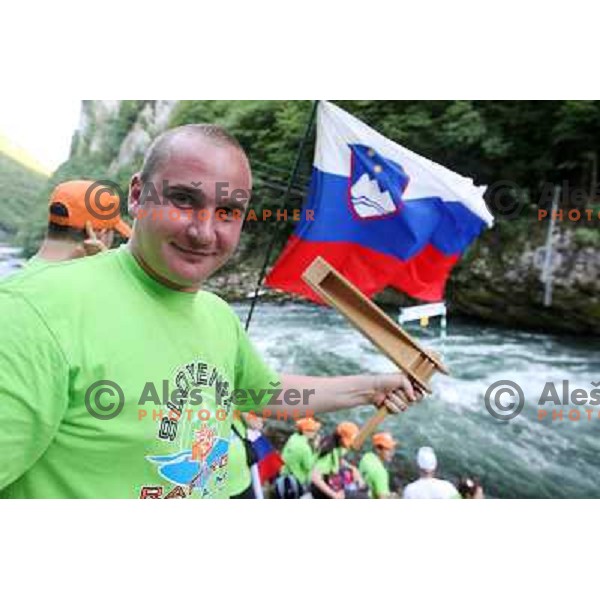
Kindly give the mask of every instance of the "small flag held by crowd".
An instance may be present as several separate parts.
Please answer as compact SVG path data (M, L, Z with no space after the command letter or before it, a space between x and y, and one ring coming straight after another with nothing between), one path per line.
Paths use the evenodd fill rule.
M283 465L283 461L280 455L269 441L267 437L262 434L258 431L252 429L248 429L247 435L250 442L257 462L260 481L262 485L272 481L278 475L280 470Z

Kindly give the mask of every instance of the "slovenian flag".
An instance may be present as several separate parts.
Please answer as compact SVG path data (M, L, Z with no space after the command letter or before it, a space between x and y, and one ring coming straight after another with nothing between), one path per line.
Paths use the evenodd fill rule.
M321 256L369 297L390 285L416 298L436 302L443 298L445 285L451 270L469 245L485 228L492 226L493 218L483 200L484 187L475 186L472 181L389 140L356 118L329 102L320 102L317 115L317 141L309 195L298 226L266 280L266 285L323 302L300 278L303 272L317 256Z
M247 436L252 446L256 458L261 485L273 480L279 473L284 463L280 455L270 442L267 437L258 431L252 429L248 429Z

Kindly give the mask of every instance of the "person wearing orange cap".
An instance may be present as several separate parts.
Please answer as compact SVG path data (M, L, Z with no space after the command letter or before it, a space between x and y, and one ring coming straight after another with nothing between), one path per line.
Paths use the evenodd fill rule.
M358 426L351 422L343 422L338 424L333 435L328 439L324 440L311 475L311 493L314 499L342 499L346 497L345 490L346 485L353 482L362 484L358 471L344 459L359 431Z
M115 231L127 240L131 235L131 228L120 216L120 198L106 188L100 190L94 181L74 180L58 184L52 193L49 202L48 225L46 234L38 253L24 266L28 270L44 266L48 264L93 255L108 249L112 244Z
M293 497L300 497L305 491L310 483L311 473L315 463L316 457L314 446L321 424L313 418L307 417L296 421L297 432L293 433L287 441L282 450L282 456L284 463L281 474L275 485L276 495L281 499ZM293 493L287 491L293 489ZM289 479L294 478L295 482Z
M365 453L359 464L359 470L363 478L369 489L369 496L376 499L381 499L393 497L390 491L389 480L389 474L384 464L392 460L395 448L397 443L389 432L381 432L373 435L372 440L373 451Z

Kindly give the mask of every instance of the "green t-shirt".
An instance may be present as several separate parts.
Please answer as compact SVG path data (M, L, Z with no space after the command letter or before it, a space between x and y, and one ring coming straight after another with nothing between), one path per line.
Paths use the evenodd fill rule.
M329 475L339 473L341 466L341 460L347 451L345 448L334 448L332 451L322 456L316 460L315 467L321 474L324 477Z
M230 446L228 462L229 471L228 476L228 495L231 496L240 494L250 487L252 482L250 467L248 465L248 459L245 445L241 437L246 437L247 428L239 418L231 429L230 442Z
M278 376L259 358L232 309L214 294L177 292L160 284L145 273L126 247L94 256L60 264L2 281L0 294L0 497L80 498L227 497L227 463L233 410L255 410L271 398L266 392L258 402L256 394L241 406L240 397L231 395L234 389L271 389ZM89 410L106 415L101 406L123 407L119 414L108 419L95 418Z
M37 256L33 256L23 265L22 272L31 272L39 270L49 265L58 264L58 262L49 261L41 258Z
M294 475L301 484L305 485L309 483L313 466L314 466L316 457L308 439L303 434L295 432L287 441L282 451L282 456L284 463L282 473Z
M389 481L389 474L382 461L374 452L367 452L362 458L359 464L359 471L369 489L371 497L380 498L390 494Z

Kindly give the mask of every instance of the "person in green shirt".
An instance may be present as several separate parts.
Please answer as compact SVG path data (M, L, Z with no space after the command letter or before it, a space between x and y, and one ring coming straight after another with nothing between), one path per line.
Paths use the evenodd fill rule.
M307 488L310 482L312 470L316 460L316 454L314 448L314 443L317 438L321 425L318 421L309 417L297 420L296 425L298 431L292 434L284 446L282 452L282 456L284 463L282 470L282 476L292 476L297 480L298 486L298 496L301 496Z
M57 185L50 196L48 208L48 222L45 236L37 253L28 260L19 271L10 274L13 278L25 272L37 271L50 265L94 255L109 249L113 243L115 231L125 239L130 239L131 228L120 216L120 198L114 194L109 194L109 199L103 198L104 206L117 213L108 223L90 212L86 202L87 191L97 189L96 182L85 180L72 180ZM108 190L103 190L102 195L106 194Z
M115 231L127 240L131 235L131 228L120 216L120 198L115 194L98 188L94 181L86 180L71 180L57 185L50 196L48 208L48 224L46 234L38 251L25 266L25 268L37 268L48 264L95 255L110 248L113 242ZM103 213L91 212L89 205L95 192L101 194L102 202L98 205L110 211L110 219L103 219Z
M268 405L276 419L289 392L303 391L303 402L292 407L303 415L368 405L383 406L396 413L407 408L402 396L416 400L411 384L403 374L320 377L275 373L257 353L233 310L221 298L200 289L205 280L228 261L238 246L243 220L235 217L247 210L252 182L249 161L236 139L215 125L187 125L164 133L150 146L140 173L132 175L129 192L129 211L135 222L129 244L82 260L70 261L2 280L0 290L0 497L25 498L227 498L229 442L234 411L257 411Z
M324 440L323 444L312 471L311 478L311 493L314 499L345 499L345 493L344 488L346 483L343 471L351 472L356 483L362 483L359 479L359 475L355 468L343 459L351 447L359 431L358 426L351 422L343 422L338 424L334 433L330 440Z
M384 463L388 463L392 460L395 448L397 444L390 433L384 432L373 434L372 440L373 452L367 452L362 458L359 464L359 470L363 479L368 487L370 497L377 499L382 499L396 496L390 492L389 479L389 474Z

